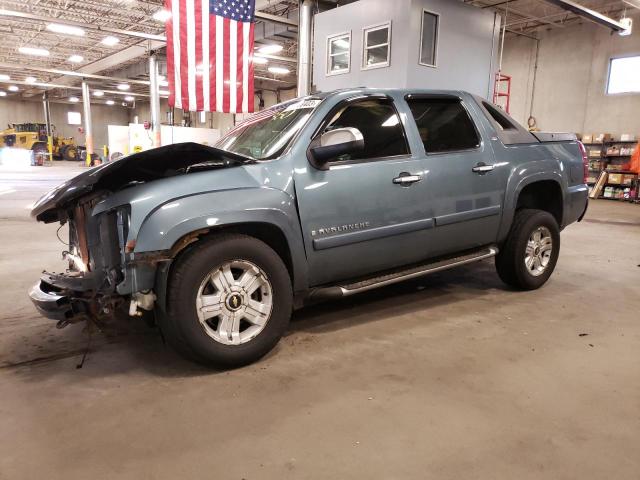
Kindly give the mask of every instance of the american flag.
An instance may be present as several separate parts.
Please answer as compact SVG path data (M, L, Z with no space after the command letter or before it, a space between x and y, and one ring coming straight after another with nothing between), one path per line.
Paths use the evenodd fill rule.
M172 15L166 24L167 46L167 73L170 95L168 105L188 111L213 111L231 113L246 113L254 111L254 74L252 56L254 41L254 22L255 0L165 0L165 7Z

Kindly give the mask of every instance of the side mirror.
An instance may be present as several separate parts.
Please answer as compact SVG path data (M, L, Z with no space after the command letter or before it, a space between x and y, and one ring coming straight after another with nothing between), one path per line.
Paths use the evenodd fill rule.
M326 132L316 141L317 145L310 147L310 152L315 162L321 164L345 154L353 153L364 150L364 139L362 134L357 128L349 127L345 127Z

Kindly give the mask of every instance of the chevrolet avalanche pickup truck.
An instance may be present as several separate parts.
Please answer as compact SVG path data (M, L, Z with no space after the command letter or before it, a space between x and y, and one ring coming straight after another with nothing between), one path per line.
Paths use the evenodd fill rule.
M495 106L478 97L458 91L375 89L362 88L319 94L289 101L259 112L226 134L214 148L190 143L176 144L138 153L86 171L40 198L31 212L38 221L68 223L69 243L64 255L69 263L65 273L45 273L29 293L40 313L57 320L59 327L83 320L99 322L127 307L130 315L154 317L165 338L183 354L196 361L225 366L239 366L259 359L276 345L286 329L293 310L314 301L343 297L411 278L494 257L499 278L516 289L533 290L545 284L555 268L560 248L560 230L583 217L587 207L586 156L584 148L572 134L530 133Z

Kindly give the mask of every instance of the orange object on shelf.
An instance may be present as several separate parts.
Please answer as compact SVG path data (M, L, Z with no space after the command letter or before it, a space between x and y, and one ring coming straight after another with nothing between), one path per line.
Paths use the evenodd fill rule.
M640 175L640 144L638 144L635 149L632 155L630 162L623 166L623 170L633 172Z

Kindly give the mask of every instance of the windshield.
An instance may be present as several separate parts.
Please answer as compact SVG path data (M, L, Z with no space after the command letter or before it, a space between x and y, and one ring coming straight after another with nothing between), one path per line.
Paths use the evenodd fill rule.
M231 152L251 157L258 160L264 160L279 157L296 133L302 128L321 99L313 98L308 98L279 104L252 116L225 135L217 142L216 147Z

